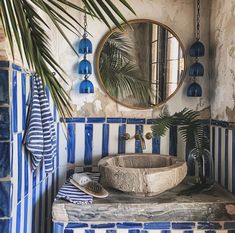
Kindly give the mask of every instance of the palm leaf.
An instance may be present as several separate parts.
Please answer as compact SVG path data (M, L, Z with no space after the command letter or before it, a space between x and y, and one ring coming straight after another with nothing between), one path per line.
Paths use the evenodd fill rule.
M122 23L117 20L119 17L122 21L127 22L123 15L111 1L106 1L82 0L83 4L87 7L86 10L74 4L69 0L0 0L0 16L4 29L6 35L7 35L12 54L14 60L14 52L16 48L18 49L23 63L26 63L30 69L35 71L42 78L44 87L48 86L50 92L60 114L63 117L71 115L71 108L69 96L63 88L64 84L63 82L59 82L57 78L50 72L54 70L65 83L67 78L63 70L53 57L49 48L49 43L50 41L44 28L45 26L48 28L46 23L41 16L37 13L37 9L39 9L46 13L54 25L74 51L76 52L61 27L62 26L75 33L75 34L79 34L77 27L82 27L82 25L72 16L65 10L65 6L69 9L73 9L81 12L85 12L93 17L96 17L103 21L110 29L109 18L118 28L123 29L121 25ZM134 13L132 9L125 0L119 0L120 3ZM15 39L16 44L13 43Z
M165 115L160 115L160 117L153 122L152 131L155 137L156 136L164 136L168 128L169 130L173 125L178 126L178 131L179 131L189 150L196 149L196 153L200 156L201 152L205 149L209 150L209 139L207 133L207 126L202 124L202 122L198 119L199 115L199 112L191 110L190 110L186 108L181 111L182 112L175 113L175 114L171 116Z
M100 63L99 63L101 78L104 84L110 95L121 101L133 103L133 101L136 101L138 106L145 106L148 104L151 93L148 82L142 79L140 70L136 63L135 59L132 54L133 48L133 44L120 32L114 32L108 39L105 44L100 55Z

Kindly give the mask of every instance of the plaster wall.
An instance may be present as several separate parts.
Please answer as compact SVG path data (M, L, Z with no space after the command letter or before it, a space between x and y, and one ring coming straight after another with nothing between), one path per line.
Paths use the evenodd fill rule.
M82 80L82 76L77 74L78 58L71 49L61 37L56 29L48 22L51 28L48 32L52 40L51 49L54 55L68 75L69 85L65 87L70 94L74 109L74 116L85 117L95 116L110 117L139 117L150 118L158 116L163 106L152 109L144 110L136 110L123 107L119 105L109 98L101 88L97 80L97 77L94 71L90 79L93 83L95 87L95 93L86 95L80 94L76 90ZM128 1L135 11L137 15L134 15L120 5L119 6L122 12L128 20L139 19L152 19L164 24L171 28L180 38L185 48L187 54L188 49L194 41L194 0L132 0ZM209 106L208 63L209 65L208 54L207 50L205 58L201 59L205 67L206 73L204 77L198 79L203 88L203 96L200 98L188 98L186 95L186 89L191 81L187 74L184 83L177 92L166 104L170 113L182 110L185 107L197 110L201 110ZM88 29L93 36L92 40L95 52L99 43L103 36L108 32L108 28L101 22L88 17ZM208 50L209 46L209 12L210 0L201 1L202 6L201 19L201 38ZM79 41L79 37L64 29L65 32L75 48ZM9 56L9 50L6 45L5 40L0 44L0 48L5 48L5 55ZM93 69L95 72L95 53L94 53L87 58L93 62ZM81 23L83 15L71 11L71 12ZM192 60L188 55L186 67L191 64ZM80 0L74 0L73 2L81 5ZM20 63L20 61L16 56L16 62ZM115 4L120 1L114 0Z
M137 19L150 19L158 21L170 27L180 38L186 50L186 55L189 48L194 41L194 0L149 0L145 1L137 0L130 0L129 2L136 12L136 16L129 12L125 9L121 10L128 20ZM88 95L81 95L76 92L76 87L82 79L82 77L77 75L76 70L76 66L71 66L76 64L77 60L70 64L71 68L67 70L74 71L69 74L72 84L72 88L70 92L70 95L75 106L76 111L75 115L82 116L99 116L148 117L157 117L161 109L161 108L150 109L141 111L139 110L128 109L117 104L106 95L100 87L95 74L91 75L91 80L94 84L96 93ZM197 110L201 110L209 106L208 100L209 96L208 85L208 50L205 58L201 60L204 64L206 72L205 76L199 80L203 88L203 98L188 98L186 95L186 90L190 80L187 75L183 84L174 97L167 102L168 109L170 113L173 113L180 110L185 107ZM99 43L102 38L108 31L107 27L99 21L89 18L88 25L88 29L93 35L92 41L94 46L94 50L96 50ZM202 1L202 31L201 36L206 48L208 48L209 34L208 30L209 24L209 1ZM93 61L93 65L95 65L95 55L89 57L89 59ZM186 66L192 62L190 57L187 57L187 62ZM66 56L60 54L59 59Z
M211 109L212 119L234 122L235 120L235 52L235 0L213 0L212 4L211 13L211 70L212 70L210 82L211 95Z

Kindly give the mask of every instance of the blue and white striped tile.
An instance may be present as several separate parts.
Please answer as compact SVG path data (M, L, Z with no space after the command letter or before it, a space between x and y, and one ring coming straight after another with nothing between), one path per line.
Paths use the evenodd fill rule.
M120 134L119 136L119 128L120 124L113 123L109 125L109 142L111 142L113 143L109 143L108 148L109 154L118 154L119 138Z

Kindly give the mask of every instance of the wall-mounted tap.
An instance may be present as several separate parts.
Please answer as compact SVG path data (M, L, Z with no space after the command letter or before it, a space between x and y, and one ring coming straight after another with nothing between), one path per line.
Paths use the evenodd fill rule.
M146 145L145 140L143 136L143 134L139 133L138 132L135 136L136 141L137 140L140 140L141 144L142 151L143 150L147 149L146 148Z
M146 138L148 140L152 139L153 136L151 132L149 132L145 134L145 138L144 138L143 134L141 133L139 133L135 134L132 138L129 133L125 133L122 137L122 139L126 141L129 140L133 139L138 140L142 141L141 142L141 147L143 151L144 149L145 151L146 147L145 139Z

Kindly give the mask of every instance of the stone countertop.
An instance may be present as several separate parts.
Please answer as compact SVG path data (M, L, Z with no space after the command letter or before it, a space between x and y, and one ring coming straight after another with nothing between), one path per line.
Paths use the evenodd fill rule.
M216 184L210 191L204 193L196 194L191 196L177 195L179 192L188 186L181 184L179 186L154 197L139 197L131 195L115 190L108 190L110 193L109 197L102 199L94 198L93 204L83 206L74 204L61 200L56 200L53 204L53 221L58 222L98 222L139 221L143 222L160 221L226 221L235 220L235 196L230 193Z

